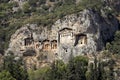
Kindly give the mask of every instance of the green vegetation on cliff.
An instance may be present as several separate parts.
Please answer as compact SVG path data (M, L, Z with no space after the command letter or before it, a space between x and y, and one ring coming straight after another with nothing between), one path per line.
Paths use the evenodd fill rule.
M113 41L111 43L107 43L106 47L111 53L115 54L119 54L120 56L120 31L118 31L116 32L114 37L115 37Z
M26 69L23 61L22 58L14 56L15 55L12 55L11 51L10 54L8 56L4 56L3 63L4 64L0 64L1 65L0 70L0 80L29 80L27 70Z

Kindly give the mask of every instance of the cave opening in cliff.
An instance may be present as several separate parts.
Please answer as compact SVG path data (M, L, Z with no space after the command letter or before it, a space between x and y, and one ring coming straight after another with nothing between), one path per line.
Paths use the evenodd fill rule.
M36 49L40 47L41 43L40 41L34 41L34 46Z
M52 42L51 40L51 49L57 49L57 40L53 40Z
M40 44L36 44L36 48L39 48Z
M50 44L49 40L44 40L43 43L43 50L49 50L50 48Z
M76 34L75 37L76 35L75 45L74 43L75 47L77 45L83 45L87 44L87 35L85 34Z
M45 48L46 50L49 49L50 44L49 46L49 44L45 44L44 50Z
M32 44L33 43L33 39L31 38L25 38L24 41L24 45L27 46Z
M22 54L24 55L22 56L35 56L36 54L35 50L28 50Z
M67 52L67 49L64 51Z

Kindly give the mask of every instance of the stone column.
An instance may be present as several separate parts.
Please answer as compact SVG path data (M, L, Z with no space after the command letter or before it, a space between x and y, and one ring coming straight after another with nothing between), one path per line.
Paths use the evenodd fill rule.
M58 31L57 36L57 52L59 56L61 56L60 47L60 35Z

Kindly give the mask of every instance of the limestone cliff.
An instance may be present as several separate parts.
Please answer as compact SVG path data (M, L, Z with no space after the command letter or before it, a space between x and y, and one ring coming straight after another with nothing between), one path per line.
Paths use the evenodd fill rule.
M70 44L70 40L67 36L65 40L63 38L63 44L60 44L59 49L58 48L59 52L58 53L60 54L62 59L64 60L67 59L68 61L68 58L70 55L72 51L72 55L76 56L81 54L96 53L96 51L102 50L104 46L105 42L109 41L109 40L114 37L113 36L114 32L118 29L118 21L113 17L115 16L110 15L105 17L104 15L104 17L98 13L94 11L90 10L85 10L76 14L71 14L73 15L66 16L62 19L59 20L53 25L52 30L59 32L59 30L60 30L67 27L68 28L72 29L72 32L74 37L72 37L73 40ZM86 43L82 42L81 43L81 38L82 36L86 36ZM68 43L68 44L65 43L69 42Z
M118 30L118 23L117 19L113 16L111 15L107 16L105 15L103 16L101 15L105 13L99 14L98 12L91 10L85 10L78 13L65 16L64 18L58 20L52 25L50 31L48 28L44 27L39 27L35 24L28 24L22 27L15 32L11 37L11 38L8 50L6 52L7 54L10 50L11 51L15 54L21 56L25 56L25 59L28 64L36 63L37 68L38 67L44 62L51 62L56 59L61 59L66 62L67 62L70 56L73 55L73 56L89 54L95 53L103 49L106 42L112 38L116 30Z

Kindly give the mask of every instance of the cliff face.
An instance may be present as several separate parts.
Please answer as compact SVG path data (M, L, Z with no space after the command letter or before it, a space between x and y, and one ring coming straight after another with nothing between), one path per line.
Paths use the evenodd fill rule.
M104 17L96 12L91 10L85 10L77 14L73 14L68 16L65 16L64 18L57 21L56 22L53 26L52 28L53 28L52 30L59 32L61 30L67 27L68 28L72 29L72 32L73 36L71 39L70 36L69 36L64 39L63 38L61 41L61 37L58 39L60 39L60 44L58 45L60 45L59 50L60 55L63 60L65 60L69 58L71 54L75 56L82 54L96 53L96 51L102 50L104 46L104 43L109 40L113 37L113 35L118 28L118 22L112 15L105 17ZM62 33L64 33L63 31ZM83 38L84 37L86 38Z
M29 64L32 63L34 63L34 61L38 64L36 65L40 65L40 61L43 61L50 62L56 59L61 59L66 62L67 62L69 58L72 54L74 56L81 55L95 53L103 49L105 42L106 42L112 38L116 30L118 30L118 23L117 19L113 16L111 15L107 16L103 16L96 12L92 10L85 10L75 14L68 15L63 18L58 20L52 25L50 30L46 28L42 27L39 27L35 24L28 24L22 27L15 32L11 37L10 44L8 50L5 52L11 51L15 54L21 56L26 56L26 60ZM34 58L32 59L29 58ZM43 54L44 52L44 56Z

